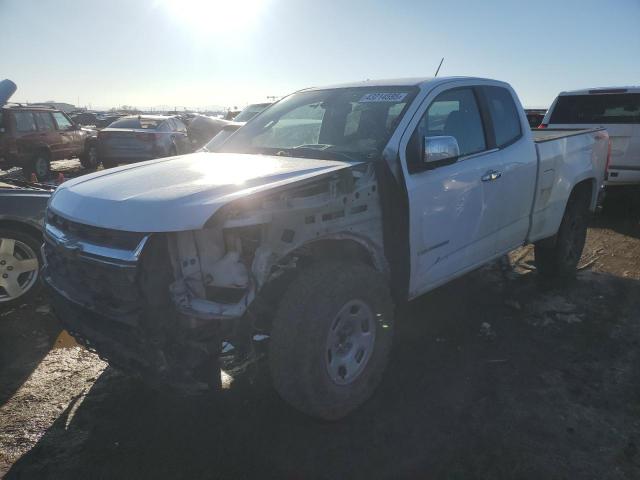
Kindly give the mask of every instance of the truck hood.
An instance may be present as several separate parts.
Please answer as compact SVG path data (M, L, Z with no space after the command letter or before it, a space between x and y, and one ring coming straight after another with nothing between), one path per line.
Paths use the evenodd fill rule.
M139 163L89 174L63 183L52 196L49 207L56 213L76 222L111 229L147 233L191 230L202 228L208 219L222 206L236 199L351 167L353 163L335 161L275 156L202 152Z

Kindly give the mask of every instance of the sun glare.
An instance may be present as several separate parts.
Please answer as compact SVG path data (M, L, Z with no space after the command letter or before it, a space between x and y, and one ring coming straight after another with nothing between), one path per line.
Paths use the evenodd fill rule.
M159 0L159 4L163 6L171 17L176 21L200 36L212 36L218 33L228 33L236 30L239 35L251 27L263 10L267 0Z

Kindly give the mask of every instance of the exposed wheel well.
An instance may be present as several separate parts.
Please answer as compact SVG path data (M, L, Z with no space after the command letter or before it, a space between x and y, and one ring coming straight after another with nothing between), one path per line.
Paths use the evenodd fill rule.
M252 306L252 311L259 314L260 320L257 325L263 329L269 331L273 314L280 300L290 286L298 277L301 271L319 263L326 262L358 263L370 266L377 270L387 273L385 268L380 265L382 260L377 258L375 254L356 239L324 239L311 242L291 252L278 263L282 265L295 265L295 268L282 268L282 274L273 276L264 286L261 290Z
M582 181L578 183L574 186L570 195L570 198L576 196L584 196L588 198L590 202L590 209L594 211L597 198L597 190L596 179L590 178Z

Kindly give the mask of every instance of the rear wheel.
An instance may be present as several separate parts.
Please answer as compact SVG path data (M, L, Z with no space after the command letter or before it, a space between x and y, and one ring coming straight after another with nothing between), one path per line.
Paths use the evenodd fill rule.
M550 246L545 245L545 241L535 243L535 261L538 272L545 277L557 277L566 278L574 275L584 247L590 215L589 207L590 203L589 191L584 190L574 192L569 199L554 245Z
M80 157L81 164L85 169L90 170L95 170L98 166L99 163L97 146L94 142L90 142L85 146L85 150Z
M102 164L105 169L108 168L112 168L118 166L118 162L112 159L103 158L101 161Z
M38 280L39 268L41 264L40 257L40 248L41 240L19 230L0 228L0 306L8 306L25 301L38 290Z
M393 304L386 280L380 273L365 265L329 263L313 266L302 272L285 294L278 308L272 329L269 356L270 369L275 388L283 399L304 413L327 420L339 419L350 413L370 397L380 382L389 357L393 330Z
M44 150L36 151L23 169L24 175L29 181L34 174L38 181L43 181L49 178L51 172L50 157L49 153Z

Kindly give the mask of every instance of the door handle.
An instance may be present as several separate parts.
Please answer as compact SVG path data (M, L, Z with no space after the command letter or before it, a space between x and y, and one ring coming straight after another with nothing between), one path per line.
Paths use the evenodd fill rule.
M492 170L491 170L481 177L482 182L494 181L500 178L502 174L500 171Z

